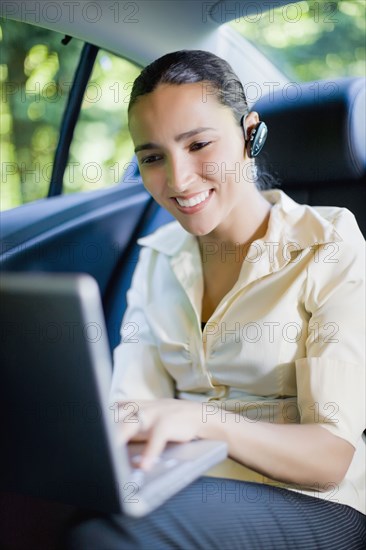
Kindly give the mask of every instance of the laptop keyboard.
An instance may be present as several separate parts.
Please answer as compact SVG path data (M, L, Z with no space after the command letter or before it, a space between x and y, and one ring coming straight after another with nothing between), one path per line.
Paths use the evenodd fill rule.
M139 453L138 455L134 455L131 459L132 470L131 475L131 480L141 485L151 477L155 477L154 478L163 474L168 470L179 464L179 460L175 458L166 458L163 456L157 457L154 461L149 471L145 471L138 466L142 457Z

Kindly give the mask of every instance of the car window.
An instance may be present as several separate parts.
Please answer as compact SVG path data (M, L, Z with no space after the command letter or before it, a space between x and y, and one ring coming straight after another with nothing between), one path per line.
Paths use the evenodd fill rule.
M268 10L264 11L259 5L254 10L254 3L250 2L247 6L236 3L235 20L228 24L250 41L284 73L290 80L303 81L348 76L365 76L365 36L366 20L365 16L366 4L364 0L348 0L328 1L306 0L276 8L268 2Z
M59 130L68 95L83 43L73 38L66 46L61 41L65 38L62 34L8 19L1 19L0 24L1 54L0 75L1 97L0 142L1 164L1 209L5 210L47 196L55 151L59 135Z
M70 149L69 161L65 171L63 183L63 192L68 193L93 190L118 184L126 170L133 155L133 147L127 127L127 110L132 84L141 69L132 63L108 52L101 50L98 54L85 92L81 110L74 134Z
M61 42L65 37L59 33L13 20L0 19L1 56L0 65L1 106L0 129L1 181L0 209L5 210L46 197L48 193L55 153L59 137L60 126L75 72L84 43L73 38L65 45ZM107 52L99 51L85 94L80 115L75 131L63 183L63 193L92 190L118 183L133 153L132 144L128 138L126 113L131 86L140 69L131 63Z

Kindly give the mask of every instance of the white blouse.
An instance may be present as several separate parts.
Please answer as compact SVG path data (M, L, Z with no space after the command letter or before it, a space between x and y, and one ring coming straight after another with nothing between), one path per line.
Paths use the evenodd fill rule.
M208 247L201 256L197 239L182 228L177 221L170 223L137 242L143 246L127 297L128 305L121 327L121 343L115 350L111 401L173 397L212 403L210 414L220 414L221 410L238 412L248 422L262 421L280 423L316 423L352 444L356 451L346 476L340 485L330 483L318 492L272 480L229 458L206 474L275 485L349 505L366 514L365 489L366 440L362 433L366 426L365 411L365 296L364 292L365 262L364 239L351 212L344 208L300 206L279 189L261 192L272 205L268 229L264 237L253 242L244 261L239 256L234 259L242 263L239 279L224 297L202 331L201 312L203 293L202 261L213 251ZM236 251L221 249L222 260Z

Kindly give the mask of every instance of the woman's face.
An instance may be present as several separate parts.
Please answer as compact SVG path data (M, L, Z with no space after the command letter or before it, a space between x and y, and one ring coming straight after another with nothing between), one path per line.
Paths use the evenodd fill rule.
M212 233L220 235L220 228L227 232L229 224L243 214L243 204L247 197L248 180L246 176L249 166L245 153L245 144L242 130L236 123L231 109L220 104L215 95L207 92L211 89L204 83L190 83L179 85L161 84L154 91L139 98L130 110L129 127L137 156L141 174L145 187L158 203L172 214L188 232L197 236L207 235Z

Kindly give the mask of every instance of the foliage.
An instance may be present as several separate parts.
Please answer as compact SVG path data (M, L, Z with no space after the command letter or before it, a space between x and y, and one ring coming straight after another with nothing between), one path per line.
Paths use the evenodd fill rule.
M61 43L63 35L40 28L9 20L1 22L2 57L0 61L1 115L0 153L1 157L1 210L7 209L47 196L52 170L53 160L59 136L59 129L83 43L73 38L66 46ZM109 53L100 51L97 57L85 95L78 123L75 130L64 180L64 192L86 191L118 183L122 174L124 165L132 158L132 146L128 136L126 112L130 87L140 70L134 65Z
M61 44L62 35L37 27L32 27L7 19L1 25L1 63L0 67L1 103L1 140L0 145L2 176L1 209L9 208L28 201L34 200L47 194L50 177L50 171L58 138L58 132L67 97L67 93L82 45L79 41L71 41L67 47Z
M131 87L140 70L129 62L104 51L100 51L96 60L91 78L86 90L79 121L76 127L74 137L70 151L70 161L64 177L64 192L86 191L117 184L120 181L126 165L132 159L133 149L127 127L127 109Z
M347 0L329 1L307 0L288 5L262 13L258 12L251 15L242 14L230 25L263 52L290 80L301 81L332 78L343 76L365 76L365 36L366 20L365 16L366 4L365 0Z

